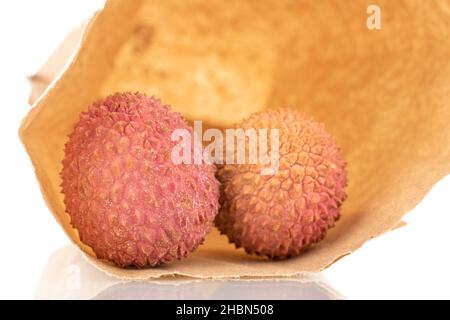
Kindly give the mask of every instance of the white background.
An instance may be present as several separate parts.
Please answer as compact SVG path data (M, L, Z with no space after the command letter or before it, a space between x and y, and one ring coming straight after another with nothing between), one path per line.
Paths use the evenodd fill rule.
M0 156L0 298L26 298L43 297L36 293L43 289L37 286L44 271L48 273L47 261L56 250L70 243L49 212L42 198L29 160L18 138L17 133L21 120L29 109L27 102L30 88L26 76L34 73L62 40L69 30L78 25L102 4L102 0L45 0L31 1L7 1L0 3L0 138L1 143ZM322 281L346 298L450 298L450 248L450 205L448 199L450 195L450 175L439 182L415 210L405 217L408 225L369 242L353 254L340 260L319 276ZM67 296L61 293L47 296L53 298ZM51 270L58 270L58 264L53 263ZM55 277L55 286L60 281Z

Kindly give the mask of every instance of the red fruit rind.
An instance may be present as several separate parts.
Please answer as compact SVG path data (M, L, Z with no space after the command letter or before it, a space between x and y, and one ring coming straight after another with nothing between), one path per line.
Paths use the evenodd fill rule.
M220 214L216 217L216 225L222 233L227 235L230 241L238 247L243 247L248 252L275 258L286 258L299 255L305 248L322 240L330 228L334 226L340 215L339 209L346 196L344 189L347 183L345 168L346 164L332 136L326 132L324 126L295 111L281 110L257 113L235 127L245 129L256 128L279 129L279 172L273 175L261 175L261 166L253 164L225 165L220 167L217 176L222 185Z
M177 142L170 141L173 129L186 129L192 132L183 118L155 98L140 94L125 93L113 95L95 103L82 115L66 145L62 173L62 188L66 210L71 218L71 224L78 230L81 241L93 249L98 258L110 261L121 267L133 266L137 267L152 266L182 258L197 248L211 228L218 209L219 185L214 176L215 169L214 165L173 164L170 157L172 148Z

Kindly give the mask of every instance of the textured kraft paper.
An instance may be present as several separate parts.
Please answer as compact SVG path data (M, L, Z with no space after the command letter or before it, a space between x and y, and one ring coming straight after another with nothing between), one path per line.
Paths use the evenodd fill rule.
M65 212L59 177L64 144L81 112L94 100L116 91L139 91L159 96L190 120L203 120L210 126L225 127L263 108L289 107L303 111L324 123L340 145L348 163L349 180L348 197L342 209L342 218L323 241L297 258L283 261L271 261L246 254L236 249L214 230L199 249L184 260L162 267L139 270L122 270L91 257L92 264L110 274L125 279L144 279L177 275L205 278L292 276L321 270L360 247L366 241L394 228L405 214L415 206L438 180L450 172L450 1L378 1L381 11L382 30L368 30L366 25L368 1L174 1L116 1L108 1L105 8L92 19L85 30L77 53L65 70L36 103L22 123L20 136L30 156L48 206L71 239L90 256L94 256L92 250L81 243Z

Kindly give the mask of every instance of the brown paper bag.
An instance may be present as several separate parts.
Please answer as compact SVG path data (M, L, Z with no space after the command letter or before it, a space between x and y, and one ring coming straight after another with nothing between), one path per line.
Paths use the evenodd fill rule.
M364 242L394 228L403 215L413 208L436 182L450 171L450 4L446 1L377 1L381 11L381 30L370 30L366 26L368 1L272 1L268 0L227 2L216 0L121 1L113 0L88 23L75 57L64 72L39 100L24 120L19 134L31 158L45 198L50 209L71 239L85 251L96 266L115 276L132 279L142 279L176 275L207 278L289 276L318 271L361 246ZM123 270L97 260L91 249L81 243L66 214L59 185L63 146L81 112L94 100L114 92L127 90L138 91L159 96L190 120L203 120L212 126L225 127L263 108L282 107L297 108L323 122L342 148L348 163L349 177L348 198L344 204L341 219L324 241L297 258L276 262L248 255L228 244L226 238L213 231L202 246L185 260L161 267L141 270Z

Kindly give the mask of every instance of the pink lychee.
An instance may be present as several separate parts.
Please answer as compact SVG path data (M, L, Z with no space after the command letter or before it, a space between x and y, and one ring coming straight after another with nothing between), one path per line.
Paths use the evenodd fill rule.
M346 164L332 136L326 132L324 126L295 111L282 110L261 112L253 115L248 119L236 125L236 128L249 129L279 130L279 169L275 174L262 175L261 170L265 165L247 163L243 164L225 164L218 169L218 178L222 184L221 207L220 212L216 219L216 225L222 233L228 236L229 240L238 247L243 247L248 252L275 258L286 258L299 255L303 250L323 239L330 228L334 226L340 215L340 207L346 197L345 188L347 183Z
M92 248L98 258L112 262L121 267L136 267L153 266L183 258L199 246L212 226L218 209L219 184L215 177L215 165L175 164L171 159L171 151L177 142L170 139L174 129L185 129L192 132L183 118L157 99L137 93L119 93L94 103L82 115L66 145L61 175L65 206L73 227L78 230L80 240Z

